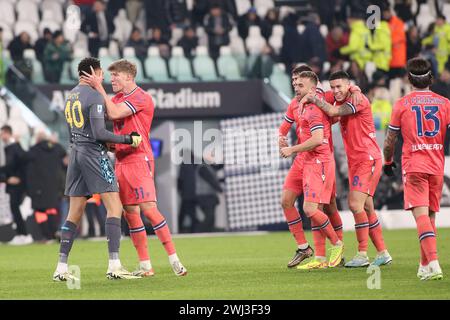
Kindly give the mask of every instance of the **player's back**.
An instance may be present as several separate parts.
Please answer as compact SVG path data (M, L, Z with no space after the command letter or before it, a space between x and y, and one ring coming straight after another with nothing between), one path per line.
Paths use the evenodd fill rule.
M92 107L104 109L102 96L88 85L78 85L72 89L68 95L65 106L65 116L71 138L71 146L82 151L89 147L89 151L96 151L101 152L105 150L102 143L94 139L94 137L90 121L90 111Z
M137 158L141 160L146 158L152 160L153 156L150 143L150 133L154 112L154 106L152 97L140 87L136 87L133 91L127 94L120 93L114 96L113 101L115 103L124 103L131 109L133 114L125 118L114 121L114 133L119 134L129 134L134 131L140 134L144 138L138 148L133 148L127 145L116 145L116 156L118 161L135 161Z
M449 100L437 94L427 90L422 91L414 91L398 100L394 107L390 128L392 130L400 130L404 141L403 148L403 170L406 172L420 172L438 175L442 175L444 168L444 143L447 127L450 117L450 104Z

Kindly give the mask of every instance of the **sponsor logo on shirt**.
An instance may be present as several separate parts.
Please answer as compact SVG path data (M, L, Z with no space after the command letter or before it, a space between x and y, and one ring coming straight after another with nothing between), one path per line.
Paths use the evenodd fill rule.
M414 152L424 150L441 150L443 149L443 145L441 144L414 144L416 145L412 145L412 152Z

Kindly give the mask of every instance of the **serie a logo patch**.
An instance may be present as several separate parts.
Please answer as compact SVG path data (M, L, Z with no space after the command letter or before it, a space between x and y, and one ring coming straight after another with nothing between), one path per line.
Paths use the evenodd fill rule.
M102 113L103 111L103 106L99 104L98 106L97 104L97 109L98 113Z

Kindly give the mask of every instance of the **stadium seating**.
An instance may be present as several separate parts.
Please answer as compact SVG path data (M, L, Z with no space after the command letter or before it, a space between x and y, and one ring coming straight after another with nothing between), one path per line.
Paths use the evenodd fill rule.
M303 33L305 29L305 25L301 24L297 25L297 31L300 33L298 34L302 34Z
M280 54L283 42L284 29L282 25L274 25L272 30L272 34L269 39L269 43L270 45L274 50L276 54Z
M137 83L147 83L149 82L145 79L141 61L136 57L134 48L132 47L125 47L123 51L123 57L129 61L135 64L137 68L137 73L135 79Z
M324 24L320 25L320 32L323 37L326 38L328 34L328 26Z
M147 77L152 79L153 81L160 82L166 82L170 81L170 79L167 68L166 62L160 57L159 48L155 46L151 46L148 50L148 55L144 63L144 66Z
M3 25L3 23L7 25L11 28L12 28L15 22L15 14L14 7L13 3L7 0L0 0L0 11L2 14L1 22Z
M111 40L109 43L108 49L109 53L112 58L119 59L121 55L120 54L120 50L118 42L114 40Z
M70 72L71 64L70 62L66 62L63 64L63 68L60 80L60 84L67 85L72 84L76 81L71 77Z
M73 55L73 59L70 64L70 75L73 80L77 80L78 78L78 65L81 60L85 57L89 55L86 49L85 49L81 47L75 47L74 50Z
M243 39L239 36L238 31L236 27L233 27L233 28L230 33L230 45L231 51L233 55L238 63L241 75L242 74L244 74L246 70L246 51Z
M34 44L38 38L38 34L36 26L34 23L27 20L20 20L18 21L17 21L14 27L14 32L15 36L21 35L19 34L26 31L29 35L31 40L31 44L34 45Z
M47 9L45 10L44 10L42 15L42 19L40 22L38 27L39 35L42 36L43 34L44 29L47 28L51 30L51 32L54 32L58 30L61 30L61 24L53 19L53 11Z
M104 82L108 84L112 83L111 82L111 79L110 72L108 72L108 68L115 60L115 59L111 57L108 51L108 48L102 47L99 51L99 60L100 58L102 68L104 72Z
M249 53L249 55L259 55L261 51L266 44L266 40L262 37L260 27L258 26L250 26L249 31L248 37L246 38L245 42L247 50Z
M227 80L241 80L242 78L240 73L239 66L236 60L231 53L231 48L228 46L222 46L220 49L220 55L217 60L217 67L219 75Z
M174 78L178 81L195 81L196 79L194 78L189 60L185 56L182 47L176 47L178 46L172 48L172 56L169 61L169 67L171 75Z
M293 93L292 91L291 80L289 76L285 73L285 68L284 64L279 63L279 64L274 65L272 73L269 79L272 86L277 90L284 94L288 97L292 97Z
M37 2L36 2L32 0L19 0L16 4L17 20L20 21L27 21L34 24L36 26L39 22L39 12Z
M370 82L372 80L372 76L373 74L376 70L376 64L370 61L366 63L365 68L365 72Z
M193 66L195 75L204 81L213 81L218 80L215 69L214 61L209 57L207 47L202 47L200 46L196 48L196 55L193 60Z
M183 34L183 29L181 28L174 28L173 30L172 28L172 33L171 38L169 42L171 46L176 46L179 40L182 38Z
M240 1L235 1L237 13L239 17L240 16L246 14L251 7L251 3L250 0L238 0Z
M23 55L24 59L29 60L32 65L32 72L31 79L33 83L37 84L41 84L45 83L43 68L42 67L41 62L36 59L35 51L32 49L25 49Z
M115 30L113 35L112 37L118 41L121 47L125 45L129 38L131 34L133 28L132 23L128 20L125 9L120 9L117 16L114 18L113 22L115 26Z
M421 34L423 35L427 30L430 24L434 22L435 21L435 17L432 13L429 5L427 4L421 4L420 7L420 11L418 16L417 17L417 25Z
M31 139L29 127L25 121L22 115L22 113L19 107L11 107L10 110L9 119L7 120L7 124L14 128L14 134L18 136L20 136L20 141L23 147L24 146L29 146L30 144L30 139Z
M0 96L0 126L2 126L7 123L8 117L8 116L6 103Z
M208 46L208 37L204 28L199 26L199 27L196 28L196 34L199 40L198 43L199 46Z
M0 26L3 30L2 34L3 46L6 47L7 47L9 43L13 40L14 36L13 32L12 31L8 25L2 21L0 21Z
M58 0L43 0L40 7L42 12L44 12L48 10L52 13L53 21L54 21L60 24L62 23L64 19L63 14L62 3Z
M257 10L257 14L262 18L264 18L266 15L268 10L274 7L274 1L272 0L254 0L254 6Z

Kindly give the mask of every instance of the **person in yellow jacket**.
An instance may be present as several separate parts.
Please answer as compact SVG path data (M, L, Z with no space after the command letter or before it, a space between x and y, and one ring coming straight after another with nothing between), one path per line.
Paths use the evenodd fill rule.
M358 17L350 17L347 21L350 26L350 35L348 45L340 48L340 53L343 55L348 55L352 61L356 62L361 70L364 70L367 62L371 60L371 53L368 48L369 40L371 36L370 31L366 26L364 20Z
M391 31L388 22L384 20L380 20L378 24L374 30L373 35L369 39L369 47L372 53L372 60L375 64L378 69L383 71L388 72L390 68L390 63L392 55L392 44Z
M450 54L450 24L446 23L445 15L439 14L436 20L433 32L430 36L427 37L422 40L422 45L434 45L437 49L436 53L436 57L438 64L438 72L441 73L444 69L446 63Z

